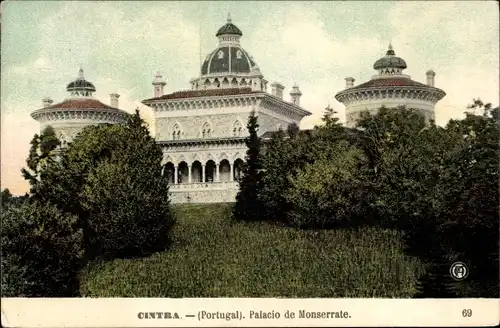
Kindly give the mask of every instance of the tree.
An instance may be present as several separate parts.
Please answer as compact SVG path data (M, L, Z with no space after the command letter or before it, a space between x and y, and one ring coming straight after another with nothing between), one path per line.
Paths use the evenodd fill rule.
M3 207L5 207L9 202L12 198L13 197L8 188L7 189L3 189L1 193L1 203L0 205Z
M268 220L279 221L292 224L288 215L289 211L292 207L290 200L285 197L285 191L291 189L291 183L298 172L304 169L306 165L313 163L319 158L325 155L336 151L337 143L349 140L349 136L336 117L328 120L327 124L315 127L312 131L298 131L292 135L294 136L287 139L285 134L280 132L274 134L269 143L266 144L263 160L263 167L265 171L262 182L261 199L266 210L266 216Z
M37 185L43 177L43 173L49 169L54 163L57 155L56 150L60 145L60 142L56 135L54 129L50 126L46 126L40 135L35 134L32 140L28 159L26 160L27 168L22 168L22 175L30 184L33 191Z
M42 201L53 203L64 212L70 213L78 216L79 225L83 230L87 260L99 257L123 257L144 255L168 246L168 234L175 221L169 207L169 192L167 179L161 176L161 162L163 155L161 148L150 135L137 110L125 124L87 126L78 135L69 146L60 152L56 170L44 170L45 177L38 185L34 196ZM129 241L123 244L119 241Z
M363 185L358 173L363 160L363 156L361 151L351 146L345 141L335 144L336 149L320 154L313 163L307 164L294 176L289 175L290 182L290 188L284 191L285 197L291 206L288 215L289 222L298 228L330 228L341 225L351 226L355 224L356 219L362 216Z
M233 211L233 215L237 220L250 221L261 220L263 212L262 202L260 201L259 196L262 185L262 177L261 142L257 134L259 125L254 111L252 111L248 119L247 128L249 132L249 136L244 140L247 147L246 160L243 166L243 175L239 183L239 190L236 197L236 202Z
M453 120L448 123L447 130L455 142L449 149L443 161L444 170L440 177L439 190L439 202L443 204L440 214L441 219L438 223L439 236L448 251L449 255L455 259L464 262L469 266L470 274L466 280L475 286L464 296L473 297L498 297L499 243L499 222L498 209L500 205L498 191L500 149L499 148L500 123L496 117L495 111L490 104L485 104L479 100L474 100L473 106L481 115L467 113L464 120Z
M17 206L10 206L1 213L2 227L1 245L2 277L2 297L70 297L78 295L78 273L82 263L83 250L82 231L76 227L77 218L72 215L61 213L59 209L48 203L43 204L36 202L24 202Z

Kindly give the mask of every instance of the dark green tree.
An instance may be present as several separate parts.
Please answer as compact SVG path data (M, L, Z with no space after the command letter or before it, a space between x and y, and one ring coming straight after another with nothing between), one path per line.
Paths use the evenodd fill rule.
M58 170L47 170L46 177L39 183L35 193L36 197L45 202L53 203L61 210L78 216L80 226L84 233L87 260L97 257L118 257L141 256L168 247L168 234L175 221L169 207L168 179L161 176L161 162L163 155L161 148L150 135L137 110L135 115L131 115L128 122L124 124L89 126L84 128L67 148L61 150L58 162Z
M243 175L239 183L239 190L236 197L236 202L234 206L233 213L234 218L238 220L251 221L262 220L264 212L261 200L259 198L262 185L262 179L263 173L262 169L261 148L261 141L257 134L259 126L257 121L257 117L253 110L248 119L247 128L249 132L249 136L244 140L247 147L246 160L243 167Z
M8 188L4 189L3 189L1 193L1 203L0 205L3 207L5 207L9 202L12 198L13 196Z
M60 145L60 142L56 135L54 129L50 126L46 126L40 135L35 134L32 140L28 158L26 159L27 168L22 168L22 175L29 182L32 189L36 188L36 186L43 177L44 173L51 167L53 166L57 155L57 150Z
M82 264L83 248L82 231L76 227L77 218L69 214L62 214L58 208L50 204L35 202L24 202L16 206L10 206L1 212L2 229L1 244L2 286L2 297L73 297L78 295L78 273Z

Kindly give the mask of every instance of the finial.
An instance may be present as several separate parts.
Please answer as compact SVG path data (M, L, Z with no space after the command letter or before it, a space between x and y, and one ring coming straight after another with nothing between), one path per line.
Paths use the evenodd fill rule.
M390 42L389 41L388 49L386 53L386 55L390 56L394 56L395 54L394 50L393 49L392 42L392 38Z
M84 79L83 72L82 64L80 64L79 77L79 79Z
M231 17L229 12L228 11L227 22L227 23L231 23L232 22Z

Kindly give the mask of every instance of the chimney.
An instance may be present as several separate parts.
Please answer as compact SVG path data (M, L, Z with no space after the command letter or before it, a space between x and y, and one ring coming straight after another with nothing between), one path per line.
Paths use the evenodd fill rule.
M277 82L275 82L271 84L271 87L272 95L278 97L278 98L283 99L283 95L284 87L283 85Z
M50 107L53 102L53 100L47 97L43 99L43 107L45 108Z
M153 82L154 90L154 98L163 96L164 92L164 87L166 84L167 83L163 81L162 76L159 71L157 73Z
M110 103L111 107L118 108L119 104L118 100L120 96L119 94L113 93L111 94L110 95Z
M354 81L356 80L352 77L347 77L345 78L346 84L345 88L347 89L353 87L354 85Z
M291 100L292 103L298 106L300 106L300 98L302 94L297 84L293 84L295 85L292 87L292 91L290 92Z
M433 87L434 87L435 81L435 77L436 73L432 70L428 70L426 73L427 81L427 85Z

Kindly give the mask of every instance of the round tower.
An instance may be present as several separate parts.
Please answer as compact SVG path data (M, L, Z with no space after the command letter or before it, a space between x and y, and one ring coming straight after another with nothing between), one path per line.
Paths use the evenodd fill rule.
M113 124L126 122L129 114L122 110L118 109L118 94L111 94L110 101L112 105L107 105L94 98L93 94L96 90L95 86L84 78L83 69L80 68L78 76L75 80L69 83L66 88L69 94L68 98L56 104L52 105L53 101L49 98L43 98L43 107L32 112L31 117L40 123L40 129L42 130L47 126L51 126L55 131L62 143L70 142L84 127L90 125L108 123Z
M350 127L355 126L356 122L359 117L361 112L367 111L374 115L381 107L392 108L402 106L418 110L427 120L435 119L435 104L447 94L444 91L434 86L434 80L435 72L431 71L427 72L427 84L425 84L412 80L410 76L402 73L406 69L407 65L404 59L397 56L391 44L389 44L386 54L374 62L373 68L378 73L369 80L354 87L354 79L351 77L346 78L346 88L335 95L336 99L345 105L346 117L346 125Z

